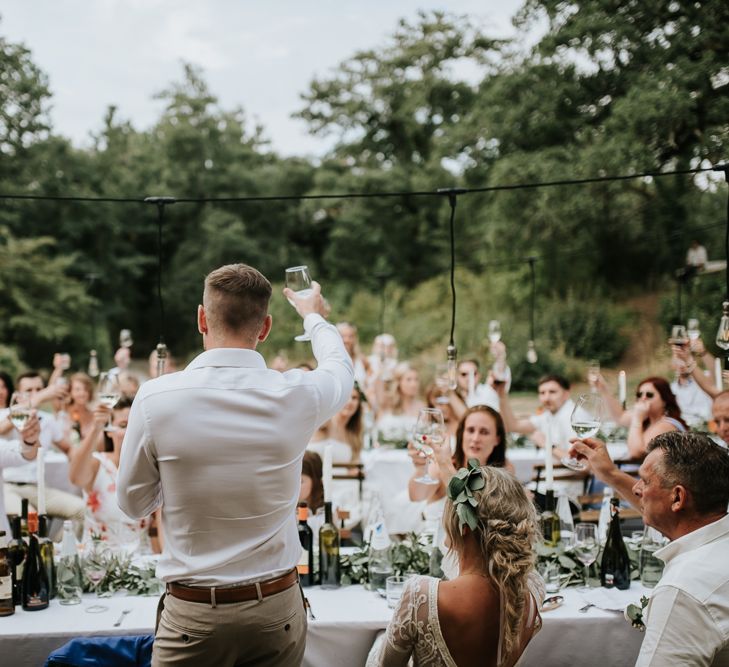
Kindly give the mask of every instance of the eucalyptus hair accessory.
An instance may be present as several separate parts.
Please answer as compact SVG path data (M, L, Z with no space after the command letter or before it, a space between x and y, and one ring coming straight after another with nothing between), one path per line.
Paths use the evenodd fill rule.
M476 458L468 459L467 468L460 468L449 482L447 492L448 497L455 506L461 532L466 524L472 531L477 529L479 521L476 510L478 500L473 493L486 487L480 464Z

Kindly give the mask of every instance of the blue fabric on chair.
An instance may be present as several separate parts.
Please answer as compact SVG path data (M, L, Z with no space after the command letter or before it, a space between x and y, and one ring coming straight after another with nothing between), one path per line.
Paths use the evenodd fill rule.
M83 637L74 639L52 652L46 661L45 667L149 667L151 663L152 647L154 636L150 635L91 637Z

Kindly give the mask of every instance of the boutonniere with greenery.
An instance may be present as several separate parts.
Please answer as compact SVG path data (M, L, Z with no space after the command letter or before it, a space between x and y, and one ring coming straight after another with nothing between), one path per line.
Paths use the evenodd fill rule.
M627 621L631 622L631 626L641 632L645 632L644 611L648 604L649 600L645 595L640 598L640 606L634 604L630 604L625 608L624 616Z
M478 459L473 458L468 460L467 468L460 468L449 482L447 492L448 497L456 508L461 532L466 524L473 532L478 526L478 518L476 510L478 501L473 493L484 488L485 482Z

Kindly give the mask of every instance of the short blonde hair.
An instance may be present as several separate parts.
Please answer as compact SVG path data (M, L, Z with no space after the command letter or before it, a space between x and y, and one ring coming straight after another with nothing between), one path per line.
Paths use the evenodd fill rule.
M483 466L480 470L485 482L483 489L473 492L479 504L476 508L478 527L473 533L481 551L483 574L489 577L504 595L504 659L508 658L517 647L522 623L528 574L534 569L536 561L535 547L539 534L536 510L519 481L511 474L503 469ZM464 540L456 510L451 500L447 499L443 518L444 528L450 542L450 549L458 554L463 552Z
M243 333L249 336L257 334L260 330L268 313L268 306L272 291L271 284L257 269L244 264L231 264L220 267L206 276L204 286L203 302L207 319L211 328L234 333Z

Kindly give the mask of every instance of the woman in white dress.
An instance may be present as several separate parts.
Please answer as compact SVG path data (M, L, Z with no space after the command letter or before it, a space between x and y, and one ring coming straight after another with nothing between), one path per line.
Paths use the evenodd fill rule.
M404 361L395 367L392 380L387 385L383 384L377 401L378 411L376 422L377 432L392 440L401 438L408 440L421 408L426 407L420 396L421 387L418 371Z
M93 421L90 429L78 448L74 450L70 460L69 476L72 483L82 488L86 505L84 539L95 538L101 539L112 549L122 549L130 553L138 549L144 532L149 531L150 519L135 520L128 517L120 510L116 501L116 485L118 466L131 403L130 399L122 398L112 411L101 405L93 411ZM117 429L108 433L112 447L104 447L105 451L98 451L100 443L104 441L104 429L112 413L112 425Z
M517 664L528 643L541 626L539 611L544 595L543 583L534 570L536 559L535 544L538 538L536 511L521 485L511 474L500 468L473 466L451 480L444 515L444 525L449 552L446 558L455 557L458 563L458 574L448 582L422 575L407 580L401 599L385 634L378 638L368 657L367 667L405 667L412 656L415 667L512 667ZM467 501L472 498L477 502L475 508Z

